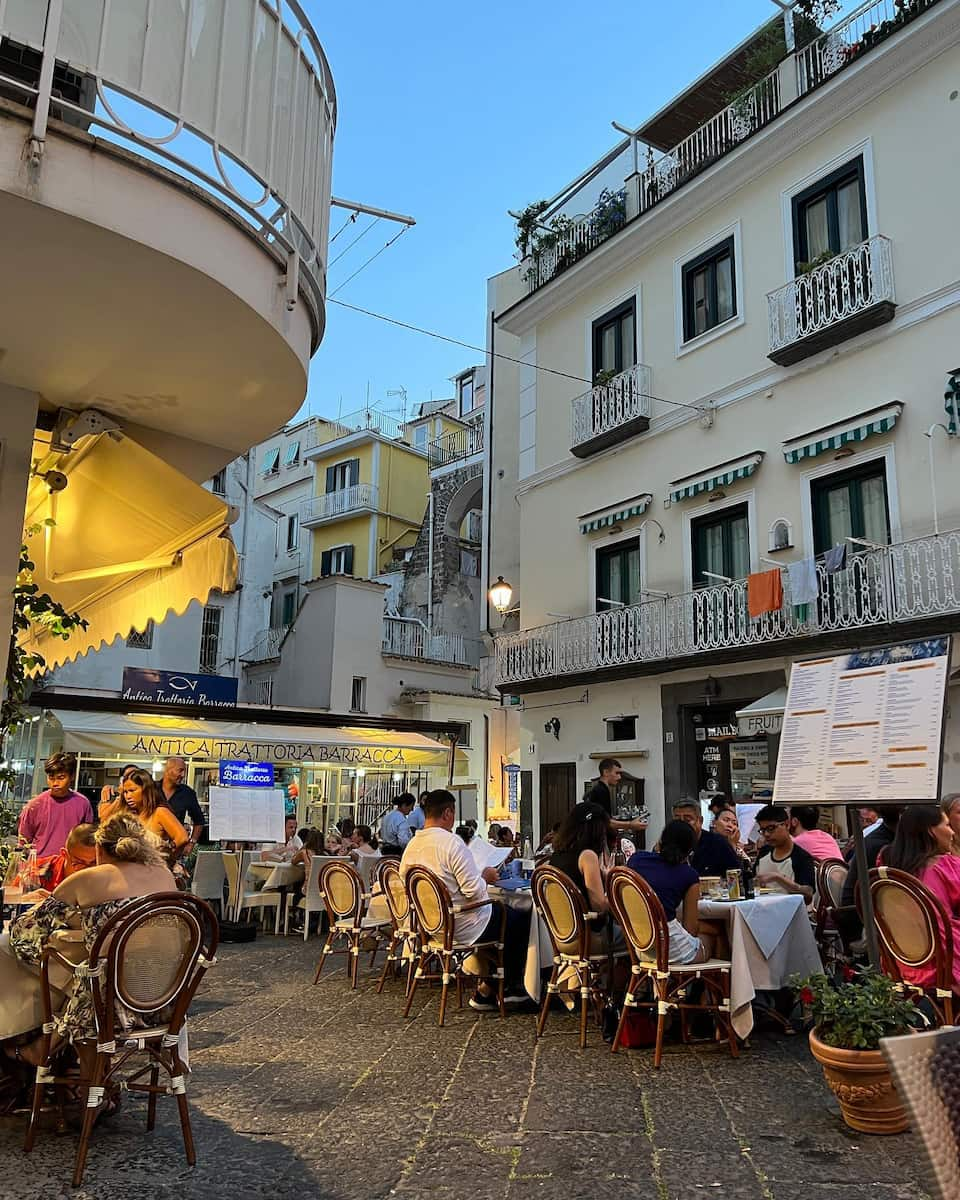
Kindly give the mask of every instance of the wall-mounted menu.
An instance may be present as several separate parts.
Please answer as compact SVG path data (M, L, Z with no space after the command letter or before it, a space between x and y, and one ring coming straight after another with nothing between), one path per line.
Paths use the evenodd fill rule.
M950 657L950 638L940 637L794 663L785 707L773 802L780 804L866 804L939 799L943 716Z

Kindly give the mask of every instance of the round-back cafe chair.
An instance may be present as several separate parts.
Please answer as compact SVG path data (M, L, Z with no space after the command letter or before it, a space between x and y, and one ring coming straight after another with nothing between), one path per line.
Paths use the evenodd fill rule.
M455 905L447 888L440 878L427 868L418 865L410 868L405 877L406 892L415 918L419 941L419 952L411 986L408 991L404 1012L405 1018L409 1014L419 982L439 979L442 984L438 1024L443 1027L450 983L457 982L458 1003L462 1006L462 981L465 974L464 964L473 954L494 961L488 976L496 980L498 1005L501 1017L505 1016L503 951L506 927L506 909L502 905L498 939L494 941L470 942L457 941L455 916L490 906L491 901L476 901ZM432 961L440 968L432 974L426 971Z
M879 939L882 968L904 991L926 999L935 1016L935 1025L953 1025L959 1003L953 989L953 964L955 951L951 921L939 899L915 877L903 871L882 866L869 871L869 880ZM926 968L933 977L929 985L921 986L904 977L903 967L915 970Z
M377 989L378 994L382 993L391 965L395 976L399 975L405 958L408 964L406 992L410 990L418 944L414 917L404 884L401 877L397 860L385 857L377 863L376 878L390 917L391 931L386 957Z
M826 859L816 862L815 888L814 935L825 966L844 958L843 944L834 914L840 905L844 885L850 867L841 859Z
M726 1033L732 1056L739 1056L739 1048L731 1020L730 1003L730 961L712 958L700 963L681 964L669 962L669 929L665 911L655 892L637 872L623 866L612 868L607 877L607 893L614 916L623 929L631 961L631 972L621 1016L611 1049L617 1052L628 1011L635 1007L655 1009L657 1018L654 1067L661 1066L663 1041L667 1016L671 1009L677 1009L681 1017L681 1030L686 1041L686 1015L693 1010L714 1015L719 1029ZM699 1003L688 1003L684 995L693 977L700 980L704 989ZM638 999L637 992L648 980L652 986L651 999Z
M73 1187L81 1186L93 1127L100 1105L118 1095L120 1090L147 1095L147 1132L154 1130L157 1096L174 1095L177 1101L187 1163L194 1166L196 1154L186 1096L185 1022L191 1001L207 969L214 964L219 932L216 916L206 902L186 892L169 892L129 901L103 924L85 960L76 964L51 945L44 949L41 961L41 993L44 1013L43 1058L37 1070L32 1107L23 1149L31 1151L38 1133L45 1089L54 1086L61 1095L68 1086L85 1094L85 1107L73 1175ZM82 1055L80 1076L64 1074L71 1045L54 1037L54 1006L50 977L50 967L70 970L80 988L88 990L96 1029L94 1035L78 1044L93 1051L88 1073Z
M326 909L328 920L328 932L322 948L313 984L318 983L327 954L345 952L348 956L348 975L352 989L357 987L361 944L366 937L374 939L371 966L374 960L379 941L390 926L390 921L367 916L366 911L370 895L364 892L361 877L351 862L334 858L324 863L319 876L320 893ZM342 947L336 948L337 942L343 942Z
M582 1049L586 1043L589 1004L592 999L600 1021L606 996L602 975L611 958L610 951L592 953L591 922L599 915L589 911L581 893L565 873L545 864L535 869L531 884L534 903L547 929L553 952L553 964L537 1023L537 1037L542 1036L553 995L560 993L562 984L573 985L563 989L579 993L580 1001L579 1045Z

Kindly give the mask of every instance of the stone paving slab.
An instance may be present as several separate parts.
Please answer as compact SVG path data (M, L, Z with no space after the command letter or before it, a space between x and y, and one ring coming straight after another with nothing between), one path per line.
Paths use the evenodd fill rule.
M877 1139L847 1130L802 1037L757 1034L736 1062L723 1044L668 1045L661 1071L653 1071L651 1051L610 1052L592 1025L586 1051L578 1050L576 1019L551 1013L543 1040L537 1042L532 1012L513 1012L506 1021L451 1004L444 1030L437 1027L437 992L419 992L409 1020L402 1019L402 985L391 981L379 997L365 957L358 991L349 991L341 965L328 964L317 987L312 986L319 942L265 937L250 945L223 947L191 1017L191 1109L199 1158L196 1169L185 1166L175 1106L161 1101L155 1133L146 1135L144 1107L135 1097L95 1129L85 1186L69 1188L75 1140L46 1134L29 1157L22 1155L23 1117L0 1119L0 1200L185 1200L254 1200L462 1200L686 1200L703 1197L740 1200L926 1200L914 1178L916 1148L910 1135Z

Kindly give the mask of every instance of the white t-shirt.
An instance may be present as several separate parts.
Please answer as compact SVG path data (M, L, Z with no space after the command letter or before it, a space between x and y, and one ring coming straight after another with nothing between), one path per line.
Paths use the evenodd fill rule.
M795 878L792 859L790 853L780 862L773 857L773 850L771 853L763 856L758 860L757 869L758 874L775 874L790 882L795 883Z
M290 861L298 851L303 848L303 842L296 833L285 844L275 843L268 843L262 844L261 849L283 859Z
M465 843L454 833L438 826L422 829L407 845L400 863L400 873L404 881L410 868L416 865L423 866L435 873L446 886L455 905L489 899L487 888L473 855ZM489 904L475 910L458 914L455 919L455 941L459 943L474 943L488 924L492 910Z

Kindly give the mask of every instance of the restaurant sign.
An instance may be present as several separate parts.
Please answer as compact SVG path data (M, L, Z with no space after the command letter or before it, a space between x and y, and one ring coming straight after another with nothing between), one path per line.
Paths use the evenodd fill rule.
M220 786L273 788L275 780L274 764L270 762L260 762L237 760L220 760L219 765L219 782Z
M322 762L350 766L375 767L403 767L405 763L403 748L354 745L235 740L201 736L153 735L145 734L133 737L129 749L131 754L155 758L173 757L248 760L276 762Z
M134 702L151 702L172 705L206 705L212 707L232 708L237 705L238 682L236 678L205 674L181 673L152 669L124 667L122 679L122 699Z

